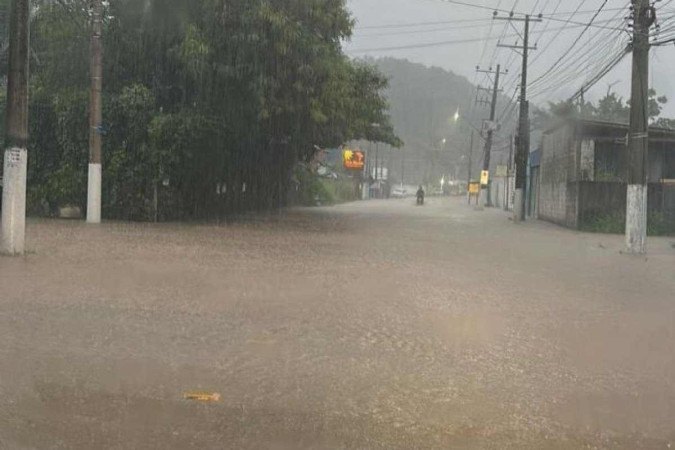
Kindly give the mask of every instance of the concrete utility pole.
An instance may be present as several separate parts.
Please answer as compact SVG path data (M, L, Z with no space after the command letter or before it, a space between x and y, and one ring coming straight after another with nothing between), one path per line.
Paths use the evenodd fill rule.
M378 188L379 188L380 170L379 149L379 141L374 144L376 145L375 170L375 179L377 183Z
M633 29L632 84L630 122L627 150L628 154L626 159L628 163L627 176L626 249L628 253L637 254L646 254L648 203L648 124L649 52L650 48L649 37L649 29L654 24L656 17L655 8L650 5L648 0L632 0L634 25Z
M489 174L491 158L491 152L493 141L493 137L495 129L495 119L499 88L500 75L502 74L501 69L501 65L497 65L497 68L495 72L491 70L482 70L478 67L476 71L490 74L494 73L495 75L494 86L492 92L491 109L486 141L485 140L484 152L483 171L487 171ZM479 203L481 206L492 207L490 188L490 178L488 178L488 185L481 185L481 200ZM507 72L503 72L505 75Z
M403 147L400 148L401 158L401 187L403 187L405 178L405 155Z
M471 133L469 153L467 181L467 193L468 203L470 206L471 202L470 189L471 183L473 156L474 139L475 131L472 129Z
M510 198L510 181L513 165L512 167L513 155L513 135L511 135L509 141L509 154L507 166L507 174L505 190L506 190L506 196L504 208L505 212L509 210Z
M22 255L25 251L26 180L27 174L28 112L29 50L29 0L12 0L9 25L9 49L6 115L6 139L4 157L1 233L0 252L9 255Z
M102 158L101 154L102 140L102 58L103 54L102 41L102 21L103 9L102 0L92 0L92 30L90 46L90 70L91 82L90 105L90 148L88 176L87 223L96 224L101 223Z
M520 111L518 135L519 135L518 144L516 151L516 175L513 222L519 222L525 220L525 195L526 183L527 161L529 154L530 139L529 120L529 103L527 99L528 62L529 50L535 50L538 48L529 46L529 30L530 22L541 22L542 18L531 18L529 14L522 18L517 18L513 17L503 18L496 17L496 19L515 21L524 21L523 46L498 44L498 47L517 49L522 52L521 90L520 97Z

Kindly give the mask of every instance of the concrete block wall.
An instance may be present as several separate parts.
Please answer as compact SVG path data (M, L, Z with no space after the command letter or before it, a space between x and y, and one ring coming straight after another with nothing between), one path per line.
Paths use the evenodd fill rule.
M565 125L544 135L542 148L539 202L539 218L566 226L571 226L569 218L570 210L568 204L573 193L568 192L569 171L576 167L576 148L574 140L574 130L572 126Z

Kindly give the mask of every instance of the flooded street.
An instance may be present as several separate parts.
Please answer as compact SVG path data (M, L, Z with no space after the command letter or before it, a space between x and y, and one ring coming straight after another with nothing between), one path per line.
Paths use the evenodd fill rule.
M461 199L430 199L427 207L414 207L414 199L363 202L328 208L290 210L273 217L251 217L230 225L170 225L107 223L99 227L68 221L31 221L27 226L28 256L0 259L0 449L250 449L571 448L671 448L675 443L675 239L651 238L649 258L620 255L624 237L583 234L536 222L516 227L502 210L475 211ZM201 403L183 399L184 392L196 391L220 393L220 401Z

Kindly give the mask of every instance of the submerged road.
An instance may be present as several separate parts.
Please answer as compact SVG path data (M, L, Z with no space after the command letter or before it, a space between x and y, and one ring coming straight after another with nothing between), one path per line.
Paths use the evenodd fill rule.
M110 223L95 228L78 222L30 221L28 228L30 254L23 259L0 258L0 449L251 449L610 448L673 448L675 439L675 238L652 239L649 258L621 256L622 237L583 234L540 223L514 225L502 211L473 211L460 199L434 199L419 209L409 200L361 202L329 208L295 210L270 218L254 217L229 226L132 224ZM202 402L183 399L184 393L197 390L221 394L218 401Z

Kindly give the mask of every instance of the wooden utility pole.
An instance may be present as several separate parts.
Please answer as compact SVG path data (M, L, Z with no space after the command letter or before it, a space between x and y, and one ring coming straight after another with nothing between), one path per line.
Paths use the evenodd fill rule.
M649 64L649 31L656 18L655 8L650 5L649 0L632 0L634 25L633 29L632 82L630 124L627 146L627 178L626 249L628 253L637 254L646 254L648 203L648 114Z
M525 204L526 198L525 194L527 171L527 162L529 154L530 139L529 120L529 103L527 99L528 59L530 50L536 50L536 47L529 47L529 32L530 22L541 22L542 18L531 18L529 14L522 18L513 18L515 17L502 18L496 17L496 19L515 21L524 21L523 46L517 46L498 44L498 47L505 47L520 50L522 54L521 89L520 98L520 111L518 135L518 145L516 149L516 174L514 208L514 213L513 217L515 222L519 222L525 220Z
M491 74L495 74L494 86L492 90L492 95L490 117L487 129L487 137L485 142L484 151L483 171L489 173L491 160L491 151L493 143L493 137L496 126L495 121L496 111L499 89L499 84L501 72L501 65L497 65L496 73L491 70L482 70L477 67L477 71ZM490 177L488 177L488 184L481 186L481 195L482 199L479 204L482 206L492 207L490 188Z
M7 89L5 150L4 154L2 208L0 252L10 255L22 255L25 251L26 184L27 170L28 116L29 47L29 0L12 0L9 25L9 51Z
M102 141L102 61L103 54L102 41L102 23L103 9L102 0L92 0L92 30L90 46L90 70L91 82L90 105L90 148L88 174L87 223L97 224L101 222L101 196L102 174L102 157L101 153Z

